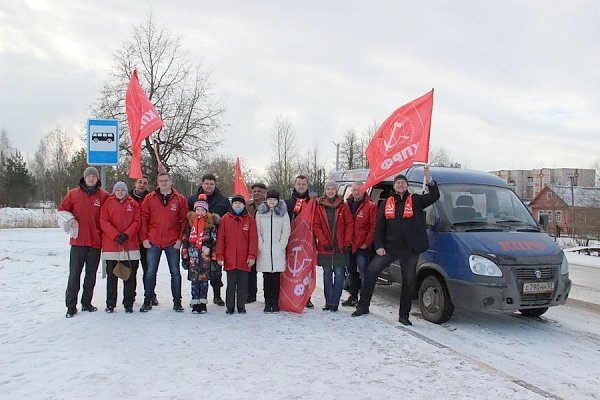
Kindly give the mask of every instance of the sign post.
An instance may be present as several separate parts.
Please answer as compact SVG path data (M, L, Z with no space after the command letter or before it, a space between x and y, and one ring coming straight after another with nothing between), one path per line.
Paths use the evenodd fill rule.
M101 183L106 186L106 173L105 166L113 166L118 164L119 156L119 131L118 120L94 119L88 119L87 142L87 163L90 165L97 165L101 166Z

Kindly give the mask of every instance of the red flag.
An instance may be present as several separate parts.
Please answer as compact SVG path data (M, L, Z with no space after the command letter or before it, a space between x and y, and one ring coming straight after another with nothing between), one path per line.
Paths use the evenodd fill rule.
M281 310L302 313L308 300L311 296L316 286L316 266L317 256L312 226L315 212L316 199L312 199L305 203L300 213L296 216L292 222L291 233L287 247L286 254L286 270L281 274L280 283L279 306Z
M138 75L136 70L134 70L129 84L127 89L125 102L129 131L131 136L132 154L131 163L129 173L130 178L137 179L142 177L141 164L141 150L142 142L154 132L162 128L164 124L155 108L139 83Z
M249 192L246 184L243 178L239 158L237 158L236 165L235 175L234 188L234 194L239 194L244 197L246 201L250 200Z
M366 154L370 167L370 173L362 189L366 189L407 168L415 162L428 162L428 156L431 120L433 101L433 88L432 91L399 108L388 117L378 129L366 150Z

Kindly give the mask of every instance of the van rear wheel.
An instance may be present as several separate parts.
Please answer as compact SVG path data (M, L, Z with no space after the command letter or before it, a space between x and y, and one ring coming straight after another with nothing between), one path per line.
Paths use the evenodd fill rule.
M438 324L448 321L452 316L454 309L447 287L441 278L435 275L428 275L422 282L419 288L419 303L421 312L424 318L429 321Z
M521 310L519 310L522 315L529 317L539 317L545 313L548 309L548 307L544 307L545 308L519 309Z

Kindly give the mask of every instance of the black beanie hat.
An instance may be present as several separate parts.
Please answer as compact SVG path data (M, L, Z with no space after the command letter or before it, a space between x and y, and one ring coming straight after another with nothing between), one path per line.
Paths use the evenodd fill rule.
M231 200L231 204L232 203L237 201L243 203L245 206L246 202L245 199L242 195L238 194L234 194Z
M407 184L408 182L407 177L403 174L399 174L394 177L394 184L399 180L404 180Z
M280 193L275 190L269 190L266 195L266 199L273 198L280 200Z

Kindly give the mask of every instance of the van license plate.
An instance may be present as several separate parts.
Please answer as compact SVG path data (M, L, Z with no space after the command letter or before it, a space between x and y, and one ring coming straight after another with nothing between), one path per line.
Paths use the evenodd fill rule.
M554 282L527 282L523 284L523 294L540 293L554 292Z

